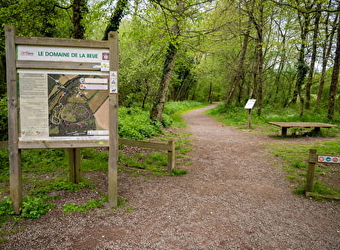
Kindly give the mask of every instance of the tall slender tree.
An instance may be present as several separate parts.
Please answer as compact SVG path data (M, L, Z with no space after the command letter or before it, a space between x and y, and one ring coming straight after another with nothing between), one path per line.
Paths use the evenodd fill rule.
M335 105L338 82L339 82L340 62L340 22L338 22L337 27L337 31L336 48L334 60L332 75L331 80L329 97L328 108L328 116L327 116L329 120L333 120L334 118ZM337 14L339 15L340 11L340 4L339 2L337 10Z

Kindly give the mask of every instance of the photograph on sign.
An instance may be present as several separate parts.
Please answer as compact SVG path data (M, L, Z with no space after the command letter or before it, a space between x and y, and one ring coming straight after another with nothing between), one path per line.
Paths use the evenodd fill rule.
M21 140L37 140L49 138L60 139L71 137L81 137L104 136L108 135L109 124L108 119L108 74L101 72L69 72L19 71L19 96L21 105L20 114L20 120L21 128L20 132Z

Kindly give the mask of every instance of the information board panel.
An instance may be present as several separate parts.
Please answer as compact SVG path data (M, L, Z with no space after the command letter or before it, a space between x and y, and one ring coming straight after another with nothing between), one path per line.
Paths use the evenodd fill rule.
M75 139L79 140L90 139L105 139L109 134L109 124L108 113L109 106L108 95L109 95L108 86L109 72L91 71L87 72L82 71L36 70L18 70L19 78L20 122L20 140L62 140Z

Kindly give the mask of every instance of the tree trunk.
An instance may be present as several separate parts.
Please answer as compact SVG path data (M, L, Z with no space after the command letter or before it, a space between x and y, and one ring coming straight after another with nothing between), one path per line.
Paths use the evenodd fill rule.
M235 94L237 86L238 88L244 72L244 69L245 59L247 51L251 26L251 18L249 18L248 26L245 34L244 35L242 48L240 57L237 69L233 78L229 92L226 98L225 104L228 106L233 102L233 98Z
M107 40L108 39L108 35L110 31L118 31L121 20L124 16L125 15L124 11L127 9L128 1L129 0L118 0L117 4L108 24L104 33L103 40Z
M337 40L336 38L337 44L335 54L333 69L330 87L329 101L328 104L328 117L329 121L334 119L335 101L336 94L338 82L339 80L340 57L340 22L338 22L337 27ZM340 3L338 6L338 11L340 11Z
M257 99L257 115L261 115L263 100L263 44L263 38L264 16L264 1L260 0L256 6L255 6L258 11L257 21L254 16L252 16L252 20L257 32L256 39L255 63L254 72L254 84L253 93L251 97Z
M157 120L161 122L162 122L162 115L166 98L167 92L169 88L171 77L173 70L175 61L175 57L177 53L177 47L173 43L169 43L165 60L163 68L163 71L159 87L154 104L150 112L150 118L153 120Z
M319 23L321 15L321 12L317 12L315 18L314 27L313 38L312 53L310 66L309 70L309 74L307 79L306 88L306 100L305 107L306 109L310 109L310 105L311 93L310 94L311 89L314 72L316 59L317 52L317 48L318 42L317 42L319 30ZM317 6L317 10L320 10L321 8L321 4L320 2Z
M301 107L300 112L300 116L302 116L304 112L304 98L302 94L302 85L303 85L308 71L308 67L305 62L305 53L307 41L307 36L309 29L310 20L309 13L305 13L303 14L299 13L299 16L298 14L301 30L301 34L300 32L301 39L301 43L299 52L299 56L297 66L297 78L292 100L291 101L293 104L297 102L297 97L301 98L300 99L300 103ZM301 20L303 17L303 21Z
M208 101L210 104L213 102L213 84L214 83L210 82L209 90Z
M82 23L83 17L83 16L87 11L87 0L73 0L73 6L72 4L73 14L73 38L78 39L84 39L85 37L85 28Z
M327 29L329 17L329 13L328 12L327 18L325 22L326 30L326 35L327 37L323 46L322 67L321 77L320 80L317 97L316 104L316 109L319 108L321 101L321 97L322 99L324 85L328 61L331 53L333 41L333 39L337 26L336 26L338 18L339 18L339 14L337 14L334 20L330 34L328 34ZM327 44L326 46L327 42L328 40L328 46Z

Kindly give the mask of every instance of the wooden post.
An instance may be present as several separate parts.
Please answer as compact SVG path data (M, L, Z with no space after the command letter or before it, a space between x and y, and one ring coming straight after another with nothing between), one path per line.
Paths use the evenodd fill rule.
M70 173L69 174L69 181L73 183L79 183L81 180L81 149L79 148L71 148L67 149L68 154L69 168Z
M313 190L314 180L315 166L317 162L317 160L316 149L310 149L309 154L308 168L307 173L306 191L306 193L308 192L312 192Z
M173 140L169 140L168 143L168 144L170 148L168 151L168 173L170 174L172 173L172 169L174 169L175 165L175 144Z
M13 205L14 213L19 214L21 209L22 203L22 179L21 156L20 151L18 145L19 135L18 112L18 96L16 78L16 59L15 36L16 32L14 26L10 25L6 25L5 28L6 56L6 65L7 83L8 105L8 131L9 151L10 173L10 195Z
M118 195L117 188L118 184L117 179L118 155L118 88L113 89L112 86L115 85L118 87L118 82L113 83L113 80L118 80L118 36L117 32L110 32L108 37L110 52L110 62L109 97L109 152L108 175L108 200L111 207L117 206L117 201ZM112 76L115 75L115 77Z
M248 129L251 129L251 123L252 109L248 109Z

